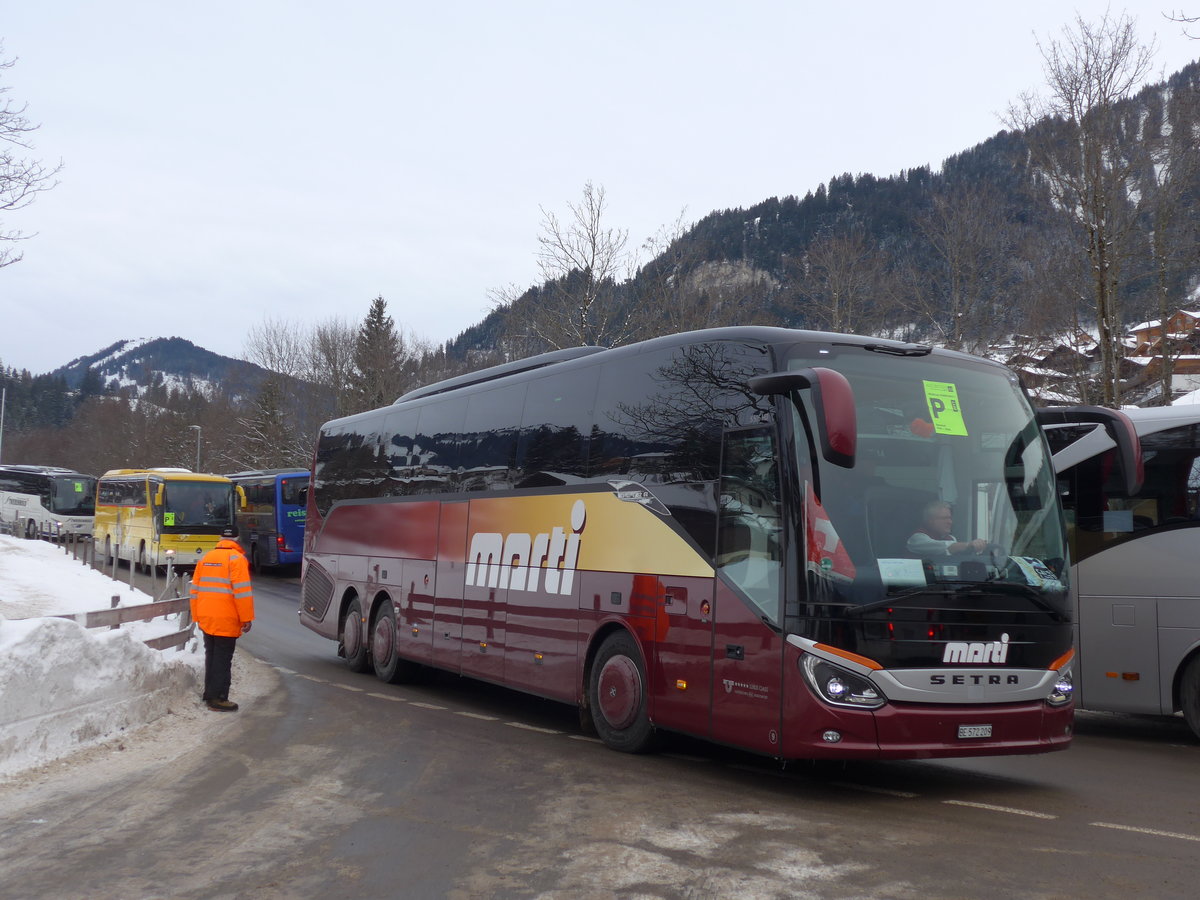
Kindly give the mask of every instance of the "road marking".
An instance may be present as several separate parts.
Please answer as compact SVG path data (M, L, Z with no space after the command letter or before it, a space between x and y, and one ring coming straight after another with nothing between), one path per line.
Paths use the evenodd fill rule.
M448 707L422 702L414 701L410 701L411 705L425 709L436 710L446 710Z
M861 784L845 782L829 782L833 786L863 792L877 794L905 799L913 799L921 796L916 793Z
M512 721L504 723L508 726L520 729L539 733L555 735L562 734L562 732L557 730L530 725L524 723Z
M317 683L324 684L330 683L323 679L305 674L301 673L296 673L298 677Z
M1154 836L1165 837L1200 842L1200 836L1156 830L1147 828L1100 822L1094 822L1089 825L1097 827L1141 833Z
M331 686L351 692L356 692L365 693L365 689L361 688L339 683L330 682Z
M486 721L498 721L498 717L466 711L458 711L454 714L461 716Z
M599 744L604 744L601 739L587 735L576 734L572 734L567 736L573 740L588 742Z
M1035 818L1050 820L1058 819L1057 815L990 804L958 800L944 800L943 803L947 804L1019 815Z
M284 674L297 674L295 671L288 668L282 666L276 665L275 668L280 672Z
M383 694L375 692L369 692L365 695L372 697L386 700L394 702L399 702L403 703L408 701L403 698L391 695Z

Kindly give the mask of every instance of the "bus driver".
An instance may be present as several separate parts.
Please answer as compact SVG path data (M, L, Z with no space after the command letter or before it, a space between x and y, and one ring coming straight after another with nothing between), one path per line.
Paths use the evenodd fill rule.
M968 554L983 554L987 548L987 542L981 539L964 542L959 542L951 532L953 522L950 504L940 499L927 503L922 510L922 526L907 539L907 550L914 556L924 558L934 556L942 556Z

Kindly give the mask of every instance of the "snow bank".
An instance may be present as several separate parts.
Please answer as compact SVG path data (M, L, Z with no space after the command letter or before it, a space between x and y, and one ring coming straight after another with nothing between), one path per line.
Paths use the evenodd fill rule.
M199 680L196 667L187 663L178 651L152 651L129 630L88 630L67 619L0 620L0 679L4 684L0 703L0 779L97 743L122 732L156 720L197 693Z
M51 544L0 536L0 780L157 720L185 704L196 705L204 661L195 638L183 648L159 652L148 648L143 640L179 629L176 616L123 625L119 630L87 629L72 621L41 616L110 608L112 595L119 595L121 606L150 602L151 598L73 560Z

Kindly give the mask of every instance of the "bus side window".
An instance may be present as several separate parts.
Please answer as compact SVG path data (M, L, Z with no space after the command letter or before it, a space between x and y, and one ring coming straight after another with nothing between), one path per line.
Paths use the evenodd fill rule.
M759 609L774 621L779 621L782 555L781 544L782 511L776 448L772 429L759 427L727 433L724 442L719 494L717 567L739 587Z

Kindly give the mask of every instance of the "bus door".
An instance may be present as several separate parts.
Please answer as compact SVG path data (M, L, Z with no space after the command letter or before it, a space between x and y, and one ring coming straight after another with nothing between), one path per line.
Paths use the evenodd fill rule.
M460 671L462 651L462 628L469 501L442 502L438 532L437 558L434 585L433 633L431 659L434 665L455 672Z
M783 570L783 507L778 466L778 449L773 428L758 426L727 431L724 440L718 500L717 582L714 601L712 739L775 754L780 745L783 642L781 633L765 622L781 622Z
M505 650L508 586L501 583L501 560L505 535L512 510L506 500L469 500L467 560L464 570L461 610L462 639L461 673L482 679L503 683Z
M652 714L656 725L700 736L708 736L711 724L713 621L713 579L685 578L634 575L630 601L630 610L654 608L655 638L650 682Z

